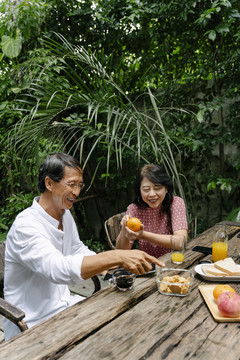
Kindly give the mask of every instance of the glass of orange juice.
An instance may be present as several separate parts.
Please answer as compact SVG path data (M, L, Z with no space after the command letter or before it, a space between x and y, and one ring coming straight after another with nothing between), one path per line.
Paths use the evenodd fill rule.
M226 226L221 224L220 225L216 225L217 228L215 233L214 236L212 244L212 261L215 262L219 260L224 260L228 255L228 235L226 231Z
M176 245L172 238L172 234L171 237L171 256L172 262L176 264L180 264L183 263L184 259L186 243L186 238L184 237L182 244L178 244Z

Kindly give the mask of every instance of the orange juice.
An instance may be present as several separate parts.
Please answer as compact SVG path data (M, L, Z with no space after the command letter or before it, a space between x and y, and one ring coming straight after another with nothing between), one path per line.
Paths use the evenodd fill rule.
M182 263L184 259L184 254L176 252L172 253L172 261L175 263Z
M219 260L223 260L227 257L228 253L228 244L224 242L213 242L212 247L212 258L213 262L215 262Z

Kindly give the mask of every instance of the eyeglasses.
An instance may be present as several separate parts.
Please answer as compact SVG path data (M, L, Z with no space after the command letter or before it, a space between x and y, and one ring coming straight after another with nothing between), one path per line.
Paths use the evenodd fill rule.
M66 182L63 180L59 181L63 183L66 185L70 188L72 189L70 190L76 190L78 189L83 190L85 186L86 185L82 182L78 183L74 182Z

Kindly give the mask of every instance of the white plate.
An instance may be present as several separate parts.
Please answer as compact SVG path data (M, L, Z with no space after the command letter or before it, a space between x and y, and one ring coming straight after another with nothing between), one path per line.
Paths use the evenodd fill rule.
M197 273L206 280L210 281L219 282L240 282L240 276L213 276L207 275L203 272L202 268L202 264L198 264L200 265L195 266L195 272ZM208 264L209 266L213 266L214 268L214 264ZM240 265L236 265L239 267L240 269Z

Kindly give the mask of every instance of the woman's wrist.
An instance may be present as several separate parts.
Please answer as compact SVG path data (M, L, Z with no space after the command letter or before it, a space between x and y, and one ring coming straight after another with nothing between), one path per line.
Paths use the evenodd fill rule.
M126 231L122 230L119 235L116 242L116 249L130 249L131 245L130 247L130 241L126 235Z
M139 237L142 239L158 245L166 248L170 248L170 235L166 234L157 234L149 232L148 232L144 230L141 236Z

